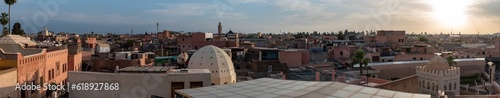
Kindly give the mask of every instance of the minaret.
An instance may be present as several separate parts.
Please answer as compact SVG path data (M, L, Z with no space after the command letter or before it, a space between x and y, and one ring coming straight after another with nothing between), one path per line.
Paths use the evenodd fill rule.
M218 33L219 39L221 36L222 30L222 26L220 21L219 23L218 26Z

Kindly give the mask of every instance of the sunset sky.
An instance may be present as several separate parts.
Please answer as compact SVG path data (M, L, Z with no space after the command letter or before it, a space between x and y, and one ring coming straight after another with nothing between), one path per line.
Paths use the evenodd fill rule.
M283 32L294 32L301 31L310 32L315 31L326 32L343 30L347 29L359 31L374 30L405 30L409 33L413 32L418 33L422 32L435 33L450 33L453 29L454 33L488 33L500 32L500 0L139 0L20 0L12 7L12 21L22 23L25 30L29 33L37 32L47 25L51 31L59 32L88 33L92 31L96 33L130 33L130 29L134 28L134 33L156 32L156 23L159 22L161 30L216 32L218 21L222 22L224 32L230 30L250 33L261 32L272 33ZM0 11L7 12L8 5L0 5ZM50 5L48 11L45 6L52 1L60 1L51 3L57 6Z

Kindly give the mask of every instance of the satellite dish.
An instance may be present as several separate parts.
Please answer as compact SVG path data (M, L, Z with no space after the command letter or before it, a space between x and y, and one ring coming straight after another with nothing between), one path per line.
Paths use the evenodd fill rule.
M181 64L185 64L188 58L188 54L185 52L181 53L180 53L177 58L177 63L183 65Z

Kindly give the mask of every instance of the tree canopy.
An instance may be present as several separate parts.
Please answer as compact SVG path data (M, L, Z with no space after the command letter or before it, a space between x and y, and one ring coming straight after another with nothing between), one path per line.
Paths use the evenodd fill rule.
M18 22L17 22L13 25L12 34L21 35L21 36L25 35L25 31L21 28L21 24Z
M427 38L423 37L419 37L419 41L422 42L427 42L429 40Z

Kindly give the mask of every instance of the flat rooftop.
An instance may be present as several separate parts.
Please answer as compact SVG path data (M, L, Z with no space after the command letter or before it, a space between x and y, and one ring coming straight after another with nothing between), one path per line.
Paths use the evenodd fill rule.
M128 66L130 67L126 67L124 68L118 69L118 72L123 73L121 72L126 73L166 73L176 67L172 66Z
M174 69L168 72L170 73L167 74L186 74L201 73L212 73L207 69Z
M414 61L403 61L387 62L383 62L369 63L368 66L373 66L388 65L404 64L424 63L426 63L430 61L428 60L416 60ZM454 59L455 62L468 61L483 61L486 59L484 58L465 58L463 59ZM355 64L355 65L352 66L354 67L359 67L359 64Z
M390 98L388 97L397 98L429 98L432 96L428 94L421 94L402 92L382 89L362 86L349 84L338 82L330 82L308 81L282 80L279 79L263 78L231 84L220 85L190 89L177 90L176 93L189 98L215 98L224 97L247 98L263 98L284 97L288 97L292 98L296 97L301 98L324 98L328 97L335 98L345 98L349 97L354 98Z

